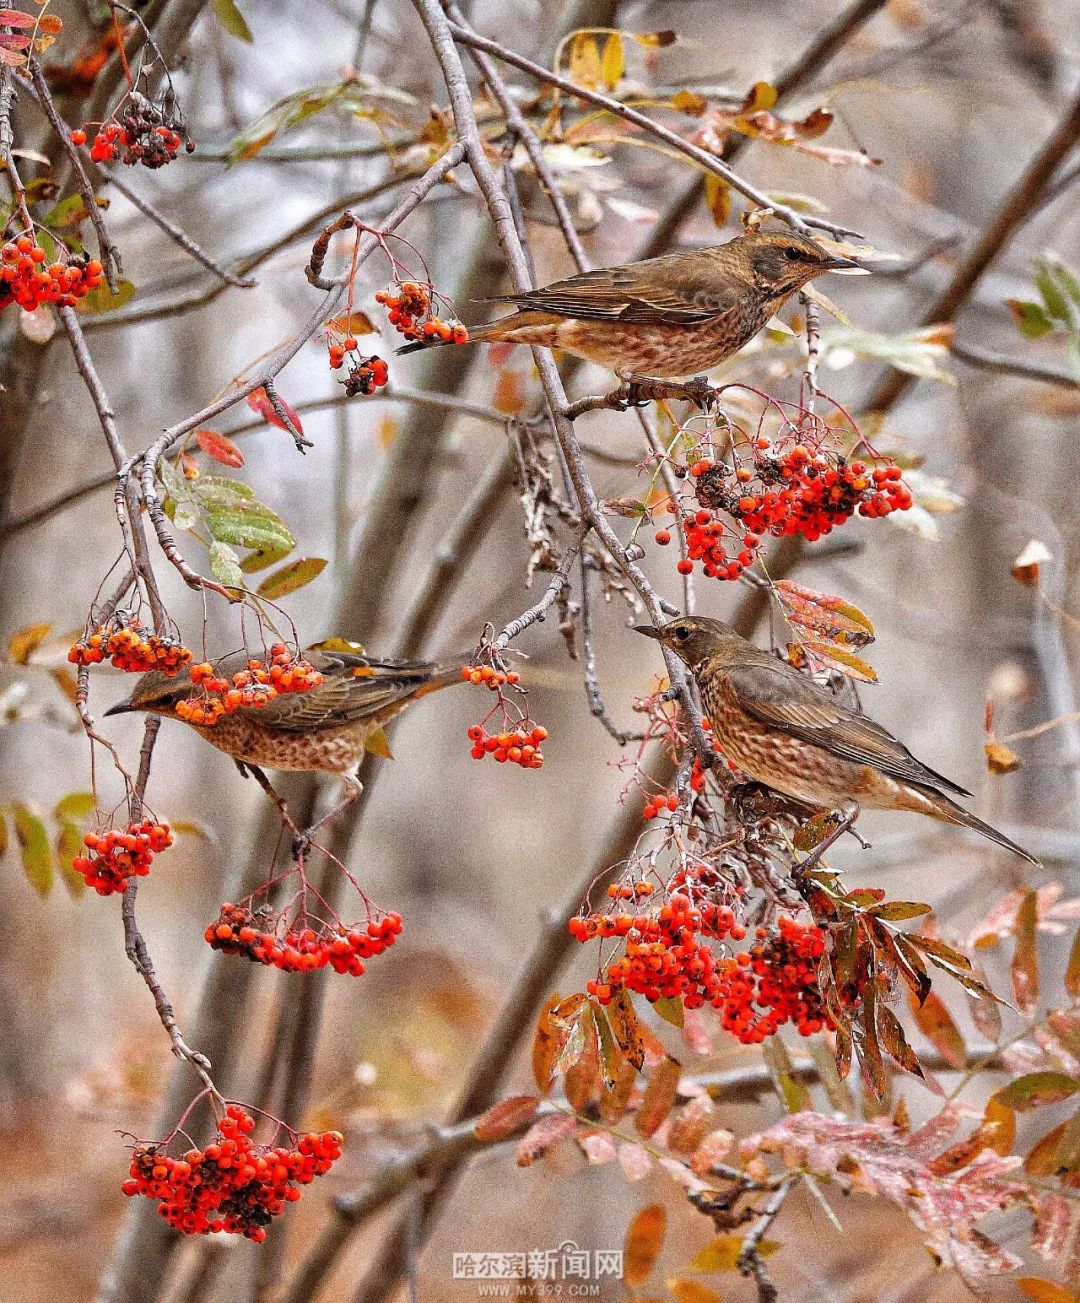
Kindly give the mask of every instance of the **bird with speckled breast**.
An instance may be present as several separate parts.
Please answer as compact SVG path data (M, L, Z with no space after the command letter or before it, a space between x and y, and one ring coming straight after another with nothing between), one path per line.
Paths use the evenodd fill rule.
M466 654L443 661L383 660L352 652L309 650L304 657L322 676L322 682L305 692L281 694L262 706L239 707L208 726L183 720L202 737L243 765L284 770L321 771L345 776L357 768L370 736L418 699L441 688L462 682L461 671L471 658ZM109 716L130 712L145 712L168 718L178 718L177 705L191 696L195 688L188 670L170 677L159 671L149 671L138 680L130 697L104 712ZM216 662L215 672L226 679L247 666L249 653L241 650Z
M748 641L725 623L704 617L680 617L660 627L637 626L637 631L668 646L692 671L714 737L726 757L753 779L811 808L837 810L851 807L914 811L974 831L1036 865L1037 859L996 829L962 807L952 798L972 794L922 763L888 731L860 711L845 707L833 694L796 669Z
M527 293L503 296L497 300L518 305L517 312L486 324L469 327L469 343L503 342L554 348L613 369L623 378L639 376L664 380L690 376L713 369L747 344L792 295L824 272L865 271L855 260L830 253L812 239L790 231L750 231L724 244L581 273ZM406 345L397 352L406 354L446 342L435 339Z

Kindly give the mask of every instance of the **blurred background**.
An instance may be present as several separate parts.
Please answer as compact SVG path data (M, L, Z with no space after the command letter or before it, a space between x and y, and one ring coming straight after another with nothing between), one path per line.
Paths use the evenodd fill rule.
M424 701L401 722L346 859L374 901L405 916L402 941L358 980L332 980L304 1058L311 1077L301 1120L347 1131L347 1158L291 1212L285 1261L295 1263L325 1220L328 1195L357 1187L402 1138L444 1114L548 910L561 907L603 851L624 784L619 747L589 714L580 676L552 619L523 637L533 713L551 731L541 772L471 762L464 731L487 707L467 688ZM856 602L875 622L878 686L863 690L863 703L920 756L977 793L972 807L1045 858L1045 880L1076 890L1078 735L1075 723L1015 745L1025 767L1005 777L986 773L982 715L991 695L1002 735L1075 710L1072 673L1077 650L1078 389L941 357L952 381L920 380L886 416L874 442L915 458L957 498L928 522L933 539L886 522L848 527L858 549L798 565L797 581ZM792 150L751 141L738 170L768 192L811 196L895 261L879 277L831 281L826 290L860 328L892 336L914 329L1076 95L1080 4L1026 0L889 0L782 107L797 117L827 102L836 120L824 143L882 159L879 166L834 166ZM6 958L0 972L0 1104L6 1188L0 1204L0 1299L92 1298L124 1220L125 1131L152 1138L173 1065L147 992L125 957L117 901L33 891L12 849L0 863ZM238 41L207 6L176 51L176 85L199 151L165 171L122 178L230 267L347 202L374 225L396 196L355 201L391 172L386 156L359 151L383 131L415 133L447 95L413 10L404 0L240 1L255 43ZM339 391L318 340L304 347L278 383L314 445L302 459L280 429L244 433L245 479L297 534L297 554L331 560L316 582L284 601L305 644L340 632L392 656L403 616L452 518L505 441L499 424L380 396L306 411ZM125 309L87 321L89 339L128 447L136 450L210 399L294 330L318 300L301 272L324 215L258 265L255 288L216 293L199 309L174 309L218 284L115 192L107 217L138 295ZM20 335L8 311L0 322L10 507L0 522L0 634L47 622L58 638L78 629L119 545L107 486L34 523L21 518L110 468L98 424L62 336L42 345ZM628 53L627 81L738 100L756 80L774 80L846 8L835 0L645 3L498 0L467 6L472 24L550 65L560 35L581 26L677 31L673 46ZM252 857L268 857L266 798L189 730L164 724L148 794L158 815L190 826L139 891L140 920L161 980L189 1031L210 955L201 932ZM618 1247L634 1208L658 1198L669 1204L673 1261L710 1232L661 1173L634 1185L567 1148L524 1172L498 1151L472 1167L416 1267L424 1300L475 1298L475 1287L450 1279L451 1252L551 1244ZM905 1218L865 1201L844 1203L842 1237L807 1198L787 1216L774 1278L806 1300L943 1300L967 1297L955 1278L939 1278ZM949 830L880 815L861 824L874 849L843 848L837 865L895 897L928 901L962 938L1028 867ZM635 257L680 193L689 194L671 248L723 240L692 172L670 156L599 144L600 164L561 172L595 266ZM65 794L89 789L89 748L44 656L0 668L0 801L48 813ZM1033 298L1033 261L1046 250L1080 263L1074 156L1072 182L1051 186L959 311L957 343L1069 375L1062 334L1023 338L1003 301ZM522 586L527 552L518 497L510 487L427 643L429 652L463 651L537 599ZM468 185L442 190L402 228L467 322L484 318L474 294L505 291L487 218ZM228 1092L254 1099L276 1036L288 1037L300 980L229 961L214 997L229 1023ZM324 112L246 161L227 166L224 146L285 94L338 79L349 64L414 98L390 105L399 126ZM269 1299L245 1242L213 1251L187 1244L145 1282L144 1299ZM497 369L478 351L452 375L422 356L391 360L391 386L451 390L486 407L540 391L524 350ZM615 718L632 725L631 701L652 691L662 662L628 630L628 609L614 602L596 610L600 681ZM578 422L601 497L640 494L641 430L632 414L597 413ZM362 569L373 548L369 512L391 466L408 504L400 553L385 585ZM822 363L821 387L858 412L886 372L883 363L836 348ZM798 344L765 340L724 372L790 393ZM546 208L523 177L540 283L573 270ZM321 1298L348 1299L378 1240L378 1221L354 1236ZM189 641L198 637L202 604L160 564L169 609ZM723 1123L740 1135L778 1116L769 1097L723 1105ZM97 14L90 4L58 4L68 29L51 56L69 60ZM1014 582L1009 569L1032 538L1048 549L1040 592ZM723 618L740 598L734 586L698 582L699 610ZM127 693L128 681L106 668L92 676L95 715ZM671 558L651 551L644 564L665 596L680 598ZM236 646L236 616L210 607L210 647ZM142 729L121 718L107 732L133 764ZM576 954L557 985L580 990L595 957ZM34 149L42 124L24 101L16 135ZM600 392L611 377L582 368L570 393ZM106 809L121 793L99 755L97 778ZM706 1065L733 1066L754 1052L726 1045ZM368 298L386 279L375 258L360 278ZM526 1057L509 1072L508 1091L530 1088ZM213 424L230 434L251 416L242 406ZM730 1276L724 1298L751 1299L753 1287ZM394 448L422 445L428 454L401 467ZM205 571L205 550L185 535L188 559ZM392 355L390 335L367 350Z

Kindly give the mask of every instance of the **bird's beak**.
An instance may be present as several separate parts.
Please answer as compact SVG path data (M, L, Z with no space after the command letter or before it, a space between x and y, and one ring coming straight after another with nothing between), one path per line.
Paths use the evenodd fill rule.
M138 709L129 698L119 702L104 712L104 716L107 717L132 712Z
M650 625L638 625L633 627L635 632L656 640L662 640L663 636L660 630L654 626Z
M825 270L837 274L857 275L870 274L870 270L856 260L847 257L835 256L828 259Z

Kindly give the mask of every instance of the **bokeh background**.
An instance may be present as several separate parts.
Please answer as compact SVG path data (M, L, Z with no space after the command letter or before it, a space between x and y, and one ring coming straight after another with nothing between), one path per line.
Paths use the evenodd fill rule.
M371 1167L447 1107L548 909L560 906L604 846L625 779L616 745L588 712L579 672L552 620L524 637L534 714L551 730L542 772L472 763L463 733L483 705L465 689L432 697L402 721L347 858L373 899L406 917L403 941L358 981L332 981L310 1054L305 1120L339 1124L350 1136L346 1161L293 1211L286 1258L294 1262L325 1219L328 1194L360 1186ZM878 628L870 656L881 678L863 702L927 761L976 791L975 808L1046 858L1045 880L1076 890L1078 735L1074 724L1018 745L1025 768L1004 778L988 775L983 758L983 704L994 694L1001 733L1073 711L1079 601L1076 565L1079 391L950 361L955 384L920 381L891 412L876 442L914 455L964 499L928 540L887 523L849 526L858 550L799 565L798 581L854 600ZM879 167L832 167L789 150L753 142L738 166L764 189L813 196L880 250L902 255L889 274L827 286L858 326L892 334L912 329L1076 94L1080 5L1019 0L890 0L784 108L806 112L827 100L837 117L826 142L881 158ZM173 1064L146 990L125 957L117 901L34 893L11 850L0 863L5 962L0 967L0 1097L4 1182L0 1211L0 1299L92 1298L122 1226L125 1131L151 1136ZM378 137L371 124L327 113L249 162L226 167L221 147L283 94L337 78L348 63L416 97L401 115L415 127L446 95L411 6L401 0L241 1L255 44L237 42L205 7L179 51L177 84L199 153L162 172L125 178L224 262L240 259L388 174L387 160L348 152ZM392 655L401 618L460 504L503 446L498 425L377 397L303 415L313 446L302 459L281 430L245 433L246 479L297 533L299 555L326 556L332 564L286 604L306 643L342 631ZM288 242L258 269L255 289L227 291L197 311L138 317L215 283L118 195L107 216L139 295L127 309L95 320L89 339L131 449L203 404L294 329L316 300L302 273L312 235ZM1 410L11 514L0 522L0 633L47 621L59 634L79 627L119 543L106 488L25 529L18 518L109 468L99 427L61 336L43 346L19 336L7 311L0 326L8 387ZM158 814L198 827L159 860L139 896L141 925L184 1028L194 1015L208 955L201 931L245 863L268 852L265 798L222 756L176 724L164 726L148 794ZM475 1298L450 1278L450 1252L559 1244L617 1248L634 1208L659 1197L669 1205L673 1265L709 1234L662 1173L631 1186L615 1168L590 1169L570 1147L523 1172L502 1152L474 1164L417 1266L421 1299ZM629 68L644 83L741 94L756 80L774 78L844 7L834 0L644 3L497 0L468 6L475 26L549 62L560 33L584 25L677 30L680 41ZM938 1276L906 1219L865 1201L844 1203L840 1236L809 1197L787 1214L774 1276L807 1303L961 1299L960 1283ZM843 849L836 862L896 897L929 901L961 935L1028 871L983 843L899 817L866 818L872 850ZM89 748L44 664L0 667L0 803L27 802L42 811L89 783ZM1064 185L1031 216L961 310L956 339L1065 373L1060 342L1022 339L1002 301L1031 296L1032 259L1046 248L1080 262L1077 186ZM588 254L596 265L626 260L692 177L676 160L623 145L600 168L568 175ZM456 652L528 605L521 506L510 488L427 646ZM467 299L478 278L498 289L489 221L469 188L441 193L403 228L468 321L485 310ZM418 498L385 599L371 606L355 552L396 443L427 431L435 451L407 489ZM295 1017L295 980L263 970L228 976L218 995L231 1027L230 1093L253 1098L274 1032ZM184 1246L142 1298L264 1298L249 1244L202 1256L205 1246ZM616 602L596 610L601 682L613 713L625 722L662 667ZM281 377L280 391L294 406L335 395L322 347L309 344ZM601 413L579 422L581 437L615 455L641 455L635 417ZM884 368L866 359L820 375L824 389L859 410ZM540 200L528 201L540 280L567 273L570 264ZM379 1222L356 1235L322 1298L348 1299L378 1239ZM1041 597L1010 578L1011 562L1032 538L1047 545ZM717 228L700 194L673 235L673 248L715 241ZM594 485L605 498L641 491L634 466L593 460ZM779 1105L765 1097L724 1106L724 1123L740 1134L776 1117ZM161 564L171 614L196 637L201 603ZM480 354L453 392L489 406L498 378ZM440 388L438 367L413 357L392 364L393 383ZM728 370L768 384L782 345L761 347ZM700 610L723 617L739 598L731 587L698 583ZM96 6L60 3L70 53ZM94 674L95 713L126 693L122 675ZM210 609L211 645L235 646L235 616ZM646 559L661 592L678 597L670 556ZM140 727L120 719L108 733L133 761ZM575 956L558 988L579 989L593 956ZM530 402L539 391L526 354L510 359ZM16 118L31 145L41 124L27 103ZM99 791L107 808L119 791L99 757ZM572 392L595 392L609 378L584 369ZM751 1052L725 1048L708 1066L733 1066ZM730 1277L723 1297L751 1299L751 1286ZM528 1088L526 1059L509 1071L509 1088ZM370 222L393 206L391 196L358 210ZM228 434L250 415L238 408L216 424ZM361 278L370 293L384 278L374 259Z

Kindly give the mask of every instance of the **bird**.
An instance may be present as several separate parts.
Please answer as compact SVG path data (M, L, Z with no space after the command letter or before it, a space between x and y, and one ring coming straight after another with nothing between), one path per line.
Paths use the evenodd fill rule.
M968 791L915 758L899 740L860 710L847 707L806 675L753 644L724 622L704 617L679 617L660 626L640 625L635 630L662 643L689 667L697 684L713 737L726 757L754 780L813 809L844 810L864 808L912 811L971 830L1037 865L1039 860L953 799L972 795Z
M522 294L504 295L490 301L518 304L516 313L469 329L469 343L504 342L555 348L615 370L621 378L678 379L710 370L746 345L793 294L822 273L831 271L866 272L856 260L831 254L813 240L791 231L749 231L723 244L581 273ZM397 349L402 355L447 342L434 337Z
M211 725L185 720L200 736L253 772L261 766L277 770L319 771L348 777L357 767L374 733L421 696L462 680L461 671L471 658L466 654L441 661L379 660L357 652L308 650L303 658L323 679L307 691L282 693L260 706L243 706L222 715ZM156 669L141 675L129 697L104 712L107 717L136 711L182 720L177 707L198 692L189 667L170 677ZM249 653L241 650L217 661L213 672L224 681L248 667Z

